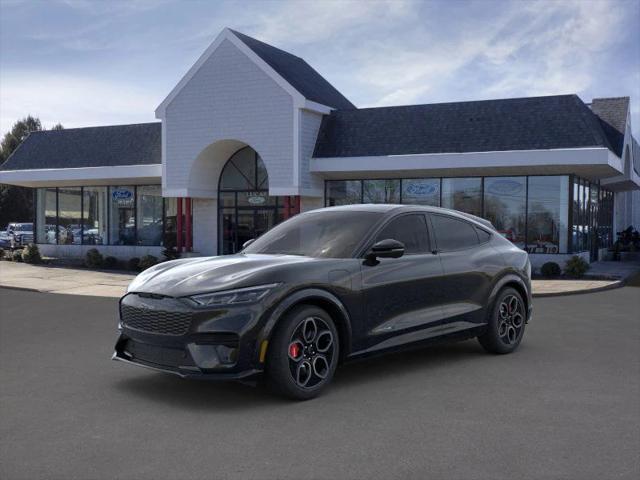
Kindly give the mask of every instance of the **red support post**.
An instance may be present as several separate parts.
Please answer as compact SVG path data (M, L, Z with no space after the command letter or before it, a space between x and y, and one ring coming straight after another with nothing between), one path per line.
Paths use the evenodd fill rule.
M177 209L176 232L176 246L178 253L182 253L183 241L183 202L181 197L177 197Z
M185 200L185 213L186 223L185 227L186 233L186 251L191 253L192 249L192 215L191 198L187 197Z

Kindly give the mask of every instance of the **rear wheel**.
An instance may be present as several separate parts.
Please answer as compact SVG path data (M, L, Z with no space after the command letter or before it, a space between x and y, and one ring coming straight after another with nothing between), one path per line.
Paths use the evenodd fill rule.
M526 318L526 311L524 302L519 292L512 288L505 288L499 292L488 320L487 329L478 339L483 348L491 353L503 354L512 352L517 348L521 341L524 333Z
M300 306L293 309L283 317L269 345L266 369L268 386L278 393L297 400L303 400L315 397L328 385L333 377L338 362L339 346L337 330L331 317L322 309L312 306Z

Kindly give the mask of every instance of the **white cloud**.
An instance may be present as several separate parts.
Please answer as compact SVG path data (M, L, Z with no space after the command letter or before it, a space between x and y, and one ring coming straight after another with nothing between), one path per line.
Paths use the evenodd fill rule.
M121 85L96 79L67 75L51 75L44 72L18 72L3 76L0 86L0 132L6 132L18 118L22 118L29 114L39 117L45 127L49 128L60 121L66 128L110 124L122 124L154 121L153 111L163 96L136 88L134 82Z
M365 26L369 29L375 29L377 24L383 24L405 16L411 11L411 0L329 0L305 2L291 0L286 2L278 2L278 8L261 13L257 13L253 18L255 23L253 34L267 42L278 44L311 43L333 38L359 26Z

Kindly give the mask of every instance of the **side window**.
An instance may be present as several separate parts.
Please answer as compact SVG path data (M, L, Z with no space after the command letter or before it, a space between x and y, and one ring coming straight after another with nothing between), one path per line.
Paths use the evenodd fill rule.
M479 240L481 244L488 242L490 240L491 234L481 228L476 227L476 232L478 236Z
M386 239L394 239L402 242L405 246L405 254L425 253L430 251L428 234L425 216L422 214L410 214L408 215L403 215L394 219L382 229L376 238L376 242Z
M479 244L478 236L473 225L463 220L447 216L434 214L431 217L438 249L443 252L468 248Z

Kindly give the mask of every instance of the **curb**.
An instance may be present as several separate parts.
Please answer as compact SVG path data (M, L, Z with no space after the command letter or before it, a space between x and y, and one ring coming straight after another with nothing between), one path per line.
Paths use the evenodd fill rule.
M570 291L558 292L538 293L534 293L531 297L536 298L554 297L576 295L593 293L611 290L623 287L625 284L625 280L619 280L613 284L589 289L574 290Z
M0 288L10 290L27 291L32 292L43 293L47 293L49 292L44 292L40 290L35 288L25 287L10 286L4 285L0 285Z

